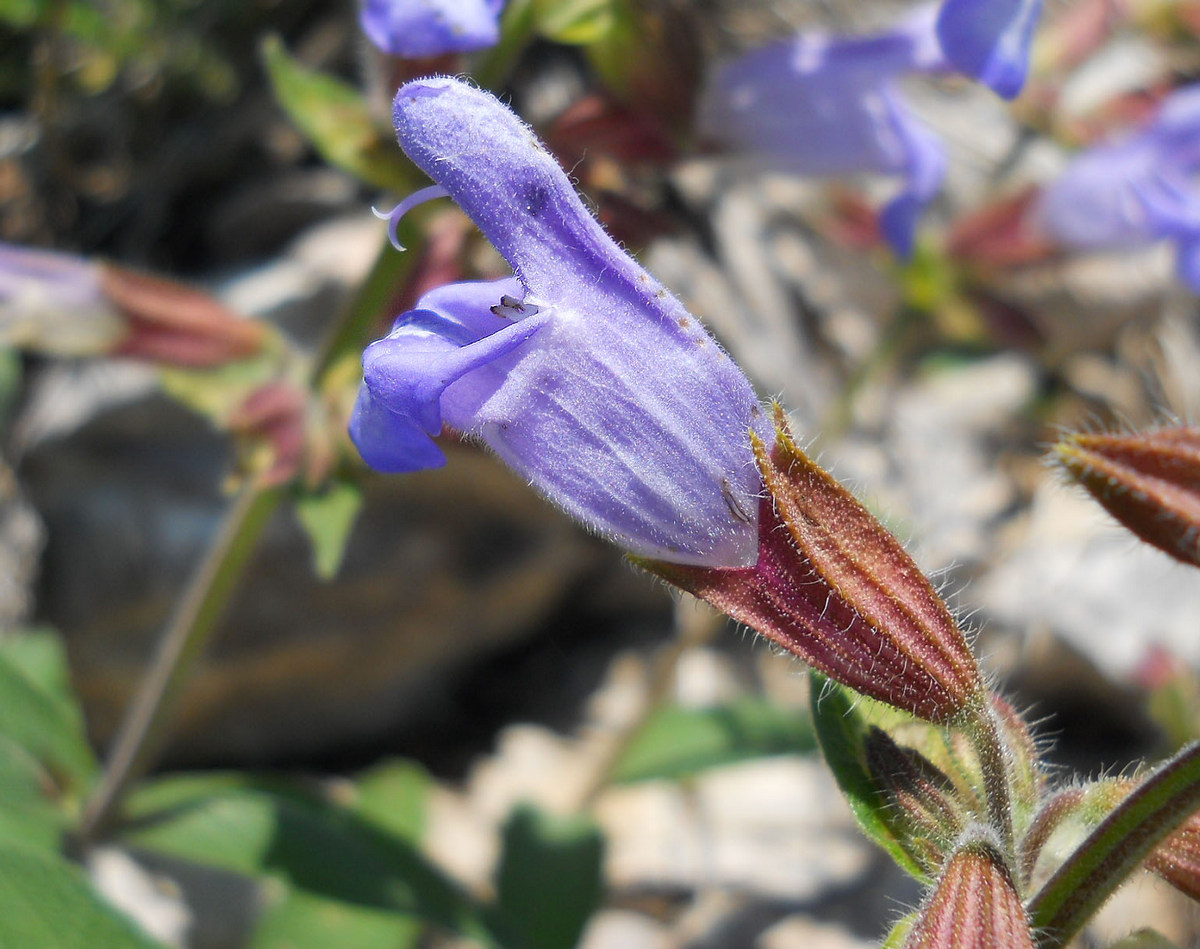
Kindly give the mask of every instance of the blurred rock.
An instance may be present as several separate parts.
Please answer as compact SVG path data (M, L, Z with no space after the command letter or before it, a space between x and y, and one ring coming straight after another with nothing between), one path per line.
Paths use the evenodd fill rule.
M450 446L447 469L403 478L375 478L368 481L367 500L336 583L320 583L312 576L308 543L286 506L273 520L208 656L183 697L170 754L175 761L274 761L382 739L418 709L437 706L436 676L530 634L567 602L573 589L603 585L602 575L638 583L613 550L588 537L497 462L475 450ZM225 460L225 442L173 405L144 403L107 415L69 440L45 446L26 462L26 478L49 529L40 617L64 631L93 737L102 744L112 732L182 585L212 536L227 502L216 488Z
M756 949L874 949L876 942L860 939L839 926L815 921L809 917L796 915L785 918L763 933L756 944Z
M1038 490L1017 544L972 590L972 601L982 606L989 620L1019 631L1048 629L1088 657L1102 671L1117 681L1125 681L1155 644L1194 664L1200 664L1200 638L1196 634L1196 617L1200 615L1200 573L1143 544L1118 525L1082 492L1049 482Z
M88 872L97 890L114 907L134 920L145 933L175 949L191 945L188 935L193 922L192 915L185 903L179 890L168 878L154 874L138 863L125 851L115 847L98 847L89 852L85 861Z
M608 790L598 802L597 814L609 837L607 879L616 888L691 889L703 886L741 887L772 898L806 901L859 877L870 864L871 845L862 837L825 765L817 758L776 757L717 769L697 777L693 792L674 784L655 782Z
M858 491L902 538L911 536L914 556L925 570L937 572L952 567L965 573L990 557L995 525L1016 500L1012 481L997 464L1014 416L1035 393L1036 375L1026 358L1017 355L1003 355L946 367L929 373L897 391L886 378L863 396L858 429L821 458Z
M675 943L667 927L643 914L621 910L601 910L590 919L581 939L578 949L666 949Z

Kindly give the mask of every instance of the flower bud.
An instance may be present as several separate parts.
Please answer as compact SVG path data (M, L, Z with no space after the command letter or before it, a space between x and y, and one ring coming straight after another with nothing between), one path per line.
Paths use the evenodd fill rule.
M821 672L859 692L939 724L987 702L980 671L964 637L945 604L896 539L847 490L797 448L782 413L776 407L776 442L772 450L752 435L767 492L759 504L758 563L742 569L698 568L647 560L636 561L650 571L706 601L790 651Z
M266 338L266 328L260 323L242 318L203 292L164 279L70 255L0 244L0 344L18 346L60 356L125 355L177 366L211 367L258 353Z
M1075 434L1059 442L1054 450L1055 459L1072 478L1083 486L1109 513L1140 538L1181 561L1200 566L1200 428L1176 427L1135 435Z
M935 874L969 819L968 809L959 798L954 781L916 749L900 746L884 731L873 727L866 739L866 762L873 780L884 792L894 806L902 830L901 839L906 849L928 873Z
M1033 949L1034 943L1028 920L1012 878L997 849L985 839L977 838L962 845L948 862L939 881L904 943L904 949Z

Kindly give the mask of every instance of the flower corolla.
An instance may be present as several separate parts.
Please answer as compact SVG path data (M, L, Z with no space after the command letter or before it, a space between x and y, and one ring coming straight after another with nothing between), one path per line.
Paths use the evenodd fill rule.
M742 372L683 306L614 243L585 207L561 168L522 121L492 96L453 78L431 78L408 83L395 96L394 119L401 147L462 208L514 268L515 277L501 282L456 284L429 292L364 354L364 382L351 424L351 435L367 463L394 472L439 466L445 458L432 439L445 427L480 440L565 511L636 554L679 563L746 567L757 560L759 496L763 487L749 438L763 416L756 395Z
M494 46L500 38L499 19L505 0L363 0L360 15L361 28L374 45L388 54L408 58L422 58L457 52L467 52Z
M1165 239L1176 243L1178 276L1193 290L1200 293L1200 192L1194 178L1200 170L1200 84L1178 90L1165 99L1155 118L1142 130L1121 141L1095 146L1076 157L1056 180L1043 190L1033 215L1037 226L1049 237L1064 246L1086 250L1108 250L1142 246Z
M1022 90L1028 73L1032 40L1041 12L1042 0L945 0L940 10L936 25L937 37L947 59L955 69L982 82L1004 98L1013 98Z

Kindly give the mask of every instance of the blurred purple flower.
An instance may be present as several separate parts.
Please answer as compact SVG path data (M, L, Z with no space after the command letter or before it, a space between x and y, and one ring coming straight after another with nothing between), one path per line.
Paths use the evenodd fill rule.
M712 76L701 96L697 125L702 134L767 166L804 175L884 174L903 178L902 191L882 210L880 223L884 236L900 255L910 255L918 216L940 187L946 168L942 145L904 104L893 86L901 73L945 68L933 31L934 7L923 7L911 18L884 34L854 38L808 33L755 50L725 65Z
M499 38L499 19L505 0L363 0L360 15L361 27L371 42L386 53L404 58L421 58L482 49L495 45Z
M938 39L947 59L958 70L983 82L1004 98L1013 98L1021 91L1028 73L1032 36L1041 12L1042 0L945 0L938 16L936 27Z
M367 463L397 471L440 466L445 459L430 437L447 427L480 439L537 488L581 521L637 554L680 563L746 567L757 560L760 480L748 435L762 415L754 391L739 369L681 304L617 247L586 209L564 173L526 125L495 98L455 79L437 78L408 83L396 95L394 117L400 143L409 156L457 202L514 268L516 278L494 283L456 284L429 292L364 354L364 381L350 431Z
M1193 290L1200 293L1200 192L1193 177L1200 171L1200 84L1179 90L1165 99L1156 117L1145 129L1122 141L1094 147L1075 158L1060 177L1043 191L1033 215L1037 227L1061 245L1088 250L1116 249L1140 246L1166 239L1177 244L1177 274Z

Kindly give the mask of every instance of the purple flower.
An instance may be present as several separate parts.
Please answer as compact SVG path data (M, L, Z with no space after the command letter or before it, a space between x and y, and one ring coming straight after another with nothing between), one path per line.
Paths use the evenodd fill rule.
M958 70L981 81L1005 98L1013 98L1021 91L1028 73L1032 36L1041 12L1042 0L945 0L937 20L937 36L947 59Z
M396 94L394 116L400 143L411 159L452 196L514 268L515 280L446 286L428 294L364 355L364 381L350 432L367 462L394 471L442 465L442 453L431 440L444 426L480 439L543 493L581 521L637 554L676 562L712 566L745 566L756 562L760 479L748 436L762 415L755 394L740 370L681 304L617 247L583 205L564 173L527 126L495 98L455 79L437 78L408 83Z
M1120 249L1140 246L1166 239L1177 243L1177 274L1192 289L1200 293L1200 193L1192 177L1200 170L1200 85L1178 90L1167 98L1151 124L1126 140L1092 148L1075 158L1060 177L1044 190L1034 213L1038 227L1054 240L1066 246L1087 250Z
M73 255L0 244L0 345L28 347L61 355L81 355L107 350L125 335L124 319L103 292L103 274L99 265Z
M431 57L447 53L472 51L496 45L499 38L499 18L505 0L363 0L360 15L361 27L371 42L386 53L407 58Z
M908 71L941 69L943 60L933 35L933 8L928 6L890 32L859 38L840 38L821 33L808 33L755 50L725 65L712 76L701 97L697 126L703 134L769 167L805 175L884 174L903 178L903 190L881 211L881 227L887 239L901 256L911 254L918 215L938 191L946 168L941 144L908 109L893 87L896 77Z

